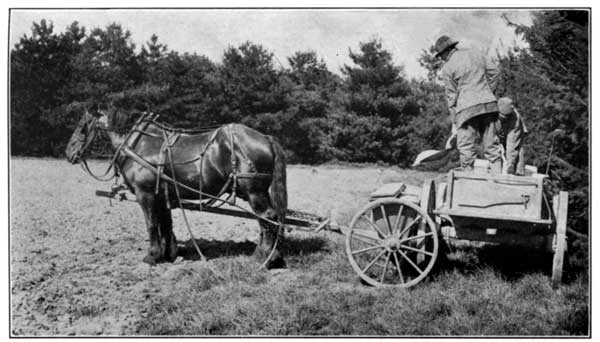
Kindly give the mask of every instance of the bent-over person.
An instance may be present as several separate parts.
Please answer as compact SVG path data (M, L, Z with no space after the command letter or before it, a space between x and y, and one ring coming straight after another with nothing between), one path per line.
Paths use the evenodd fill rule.
M498 100L499 115L496 125L497 134L501 144L504 148L505 154L505 162L503 166L503 173L521 175L525 175L525 169L524 150L523 148L525 136L528 132L521 115L514 107L512 100L506 96Z

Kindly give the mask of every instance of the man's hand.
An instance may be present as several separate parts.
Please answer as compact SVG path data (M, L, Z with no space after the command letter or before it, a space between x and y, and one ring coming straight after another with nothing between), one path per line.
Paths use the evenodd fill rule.
M446 150L448 150L453 148L456 146L457 138L457 127L454 123L452 126L452 131L451 135L447 141L445 146Z

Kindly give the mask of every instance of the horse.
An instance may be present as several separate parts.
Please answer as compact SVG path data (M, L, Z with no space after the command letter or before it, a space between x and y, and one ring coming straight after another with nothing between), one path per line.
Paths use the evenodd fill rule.
M132 192L143 211L150 241L148 253L142 260L151 265L161 262L172 262L178 257L176 240L172 227L171 209L181 206L181 200L194 200L219 197L226 193L247 201L257 217L261 231L259 241L254 254L268 268L285 266L281 248L283 240L283 223L287 209L286 166L283 149L273 138L241 124L228 124L203 133L175 129L145 115L138 118L134 113L111 106L100 107L94 104L84 112L66 147L66 158L72 165L84 161L87 155L87 148L100 130L106 132L116 152L112 162L116 172L121 175L127 188ZM168 182L163 179L171 179L177 182Z

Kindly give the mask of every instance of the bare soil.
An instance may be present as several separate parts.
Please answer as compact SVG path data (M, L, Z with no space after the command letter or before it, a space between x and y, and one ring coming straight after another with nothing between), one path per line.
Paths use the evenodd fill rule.
M199 261L190 256L176 261L151 267L142 262L149 244L141 210L135 202L113 202L111 207L108 200L94 195L96 189L108 190L110 185L93 180L78 167L61 160L12 158L10 174L10 268L11 290L11 333L18 336L105 335L129 335L138 333L141 320L148 315L148 303L154 298L169 298L172 290L188 279L211 279L211 269L218 273L227 272L225 260L236 259L243 265L255 265L250 257L259 233L257 221L200 213L189 213L194 236L209 256L209 261ZM436 174L381 167L289 166L288 171L288 187L290 208L332 217L340 224L347 223L357 210L367 202L369 193L385 182L400 181L419 186L424 179L440 176ZM292 262L287 270L257 274L279 281L302 285L302 272L296 272ZM183 249L190 246L190 238L179 211L174 211L175 233ZM324 240L313 240L304 233L291 233L292 243L301 244L303 240L320 246L341 238L329 233ZM344 277L350 281L334 284L340 289L362 287L350 272ZM321 249L333 248L338 255L343 255L341 244L334 243ZM297 245L296 263L301 263L304 247ZM100 171L106 163L92 163L92 169ZM345 265L344 271L352 272Z

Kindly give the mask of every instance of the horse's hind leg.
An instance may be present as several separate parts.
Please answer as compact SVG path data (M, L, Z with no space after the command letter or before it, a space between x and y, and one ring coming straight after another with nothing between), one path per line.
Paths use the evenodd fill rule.
M259 219L259 224L261 229L259 242L255 251L255 255L261 263L265 263L265 267L268 269L272 268L285 267L285 263L283 259L283 255L281 248L283 241L283 230L281 230L275 225ZM257 215L273 221L277 221L277 216L274 209L270 205L269 196L266 194L251 194L249 197L249 201L251 206Z

